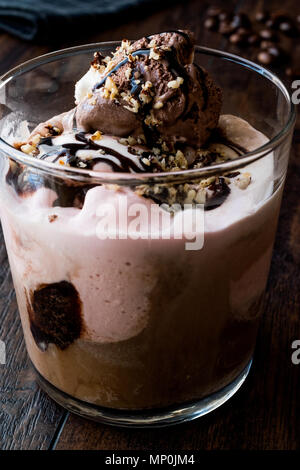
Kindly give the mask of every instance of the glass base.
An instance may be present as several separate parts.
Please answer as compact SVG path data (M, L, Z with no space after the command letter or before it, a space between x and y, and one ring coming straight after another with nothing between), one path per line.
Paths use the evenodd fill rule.
M166 408L158 409L134 411L135 410L119 410L106 408L82 401L67 394L61 391L44 379L34 367L38 382L43 390L56 402L68 410L83 417L102 423L124 427L137 427L141 428L154 427L160 427L172 425L193 420L210 412L219 407L233 396L238 390L246 379L252 364L252 358L239 376L234 379L231 383L218 391L198 401L191 402Z

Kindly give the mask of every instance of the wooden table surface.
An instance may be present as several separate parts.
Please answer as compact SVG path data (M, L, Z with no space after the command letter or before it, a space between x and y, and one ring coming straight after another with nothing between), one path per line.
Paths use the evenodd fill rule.
M300 429L299 399L300 391L300 365L293 365L291 358L293 341L300 338L299 316L300 304L300 124L298 119L295 133L289 171L287 179L265 302L264 314L261 323L253 367L245 384L233 398L218 410L194 422L166 429L148 430L119 429L91 422L71 414L55 404L37 386L27 358L4 242L1 233L0 248L0 337L6 344L7 363L0 366L0 449L21 449L25 450L52 449L156 450L219 449L299 449ZM226 39L202 28L205 11L210 2L200 1L185 1L136 19L132 18L124 25L102 31L79 42L89 42L140 37L154 32L179 28L188 28L195 31L198 43L237 52L234 46L229 47ZM24 42L0 32L0 74L22 62L47 51L72 45L71 41L64 41L51 47ZM231 5L237 11L246 11L252 15L263 6L282 9L282 0L265 1L241 0L234 2L214 1L215 5ZM300 6L297 0L287 0L283 7L287 11L300 14Z

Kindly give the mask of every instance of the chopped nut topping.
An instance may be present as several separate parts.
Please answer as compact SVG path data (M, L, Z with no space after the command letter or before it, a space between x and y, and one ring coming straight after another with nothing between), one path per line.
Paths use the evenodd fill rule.
M123 39L121 43L120 50L122 50L126 52L130 52L130 46L131 42L127 39Z
M158 49L154 48L152 48L150 49L150 53L149 57L150 59L159 60L161 58L161 54L160 56Z
M198 189L197 193L194 199L197 204L204 204L206 199L206 190L202 188L201 188L199 189Z
M216 178L217 177L213 176L211 177L210 177L206 179L201 180L200 182L200 186L201 188L205 188L209 186L213 183L215 182Z
M128 58L129 62L135 62L137 59L137 57L132 55L133 54L128 54Z
M176 154L175 159L176 163L180 169L186 169L188 168L188 164L186 159L182 151L178 150Z
M155 147L153 149L152 147L152 152L156 155L160 155L161 152L159 148Z
M161 124L161 121L157 120L153 114L151 110L150 113L151 114L148 114L144 120L145 124L149 126L156 126Z
M139 105L139 104L135 99L132 107L128 106L124 106L124 108L131 112L136 113L138 113Z
M138 113L139 107L140 106L138 101L137 100L133 98L133 96L129 93L122 92L121 95L121 96L127 103L131 105L132 106L124 106L124 108L132 112L137 113Z
M146 158L142 158L142 160L141 160L145 165L150 166L151 165L150 161Z
M169 88L176 89L178 88L183 84L184 80L182 77L177 77L176 80L169 81L167 85L168 87Z
M36 146L28 144L25 144L21 146L21 151L27 154L33 154L36 149Z
M151 88L153 87L152 83L150 81L146 81L146 83L142 85L142 90L140 94L139 93L139 97L143 104L147 104L151 102L153 93L151 92ZM136 80L136 83L140 82L138 81L140 80Z
M144 144L146 143L146 139L144 135L139 135L137 139L137 143L140 144Z
M40 134L35 134L31 139L29 142L30 145L37 146L39 143L42 137Z
M186 197L184 200L184 203L187 204L192 204L196 196L196 191L193 189L189 189L191 190L188 190Z
M100 140L102 137L102 135L100 131L96 131L91 137L91 140Z
M242 174L234 180L235 184L241 189L243 190L247 188L249 185L251 181L251 177L250 173L246 172Z
M58 215L54 214L51 215L50 216L49 214L48 219L50 223L54 222L58 217Z
M53 126L50 124L49 124L45 126L46 130L47 128L49 132L48 132L47 136L55 136L60 135L62 131L57 127Z
M125 77L129 80L130 80L132 72L132 70L130 67L126 69L125 73Z
M145 84L142 85L142 89L146 91L151 89L153 86L152 82L148 81L146 81Z
M137 142L135 138L131 136L129 136L127 140L128 140L128 144L131 145L136 145Z
M104 95L102 95L106 98L108 98L111 100L115 99L115 98L118 94L118 89L112 78L109 76L108 76L105 81L104 88ZM106 93L107 90L108 93ZM107 95L108 94L108 97Z
M153 108L159 110L157 109L161 109L163 106L164 105L163 102L159 101L158 100L155 104L154 102Z
M156 40L154 39L152 39L149 44L149 48L154 48L156 45Z
M164 152L168 152L169 150L169 149L165 141L162 143L162 149Z

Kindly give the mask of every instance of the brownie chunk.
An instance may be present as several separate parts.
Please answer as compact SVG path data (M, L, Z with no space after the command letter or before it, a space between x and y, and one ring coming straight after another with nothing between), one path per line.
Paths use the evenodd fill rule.
M49 284L41 284L30 296L30 303L28 300L28 311L30 322L31 332L39 348L43 351L47 350L49 343L53 343L62 350L67 348L71 344L80 336L82 330L81 301L78 293L73 284L67 281L61 281L61 282Z

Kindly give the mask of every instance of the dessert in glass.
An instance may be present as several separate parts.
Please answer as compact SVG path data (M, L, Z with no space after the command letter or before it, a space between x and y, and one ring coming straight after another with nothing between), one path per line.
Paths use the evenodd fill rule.
M193 419L215 409L231 397L243 383L250 368L272 252L295 115L287 90L277 77L265 69L237 56L194 45L193 34L187 31L173 31L154 35L131 42L91 44L51 53L25 63L4 75L1 84L0 158L1 178L1 219L28 353L41 385L53 399L73 412L103 422L126 426L161 426Z

